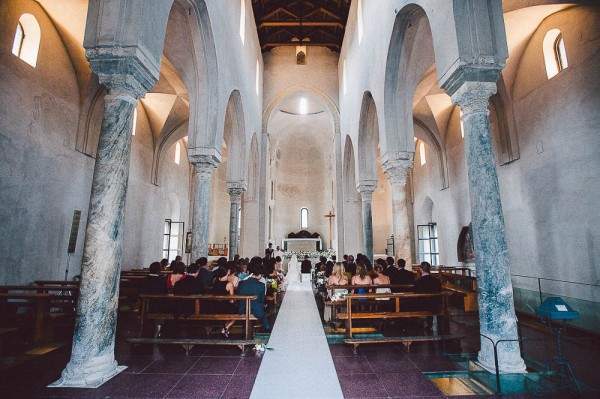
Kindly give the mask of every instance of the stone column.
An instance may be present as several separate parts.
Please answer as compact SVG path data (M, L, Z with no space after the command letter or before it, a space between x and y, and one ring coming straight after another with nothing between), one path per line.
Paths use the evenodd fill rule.
M357 189L361 195L362 203L363 234L363 245L364 253L373 263L373 234L372 211L372 195L376 188L377 184L377 180L362 180L357 185Z
M343 167L343 154L342 150L341 133L337 131L334 136L335 173L336 191L336 207L335 211L336 217L336 224L337 230L336 237L337 243L336 252L337 259L341 261L345 251L344 240L344 190Z
M518 338L512 286L510 278L509 256L505 236L505 228L495 161L492 150L488 103L489 97L496 92L496 84L492 82L464 82L452 96L453 103L461 106L463 114L462 118L465 134L466 158L467 162L474 247L477 267L478 295L480 326L480 332L495 341ZM525 372L525 364L520 355L518 342L503 342L498 345L499 370L503 373ZM481 338L481 349L478 356L479 363L488 370L495 370L493 345L487 338Z
M270 156L269 145L269 136L267 132L262 132L260 144L261 145L259 166L260 170L259 175L259 206L258 217L259 237L258 242L259 248L255 249L254 253L259 255L264 253L264 251L267 246L267 231L268 217L267 213L268 195L268 186L270 189L270 184L267 183Z
M105 107L95 164L87 223L81 272L81 282L71 357L59 380L50 385L56 387L96 387L126 368L117 364L114 355L114 350L122 256L123 219L128 181L132 134L133 111L137 104L136 98L143 96L145 89L131 76L106 76L101 76L101 82L109 89L109 93L105 98Z
M230 212L229 237L229 260L233 260L234 256L238 253L238 234L239 212L241 201L241 197L245 189L237 183L232 184L228 183L227 191L230 196L231 203Z
M199 258L208 256L208 241L210 218L211 190L211 182L212 172L217 165L216 161L213 156L199 155L189 155L189 161L194 166L195 178L194 209L192 223L192 262Z
M412 224L409 219L407 203L406 183L410 169L413 163L413 153L404 152L396 156L389 156L386 153L383 157L382 168L388 176L391 185L392 193L392 212L393 224L394 246L394 257L397 259L404 258L410 266L412 262L411 243L411 234Z

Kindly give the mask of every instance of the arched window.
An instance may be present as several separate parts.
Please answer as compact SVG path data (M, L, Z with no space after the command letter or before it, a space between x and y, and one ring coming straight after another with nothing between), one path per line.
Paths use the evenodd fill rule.
M260 87L259 85L260 79L260 64L258 58L256 61L255 86L255 90L257 95L259 95L259 91Z
M543 51L548 80L555 76L561 71L568 67L568 64L565 46L563 36L560 30L556 29L552 29L547 32L543 42Z
M181 147L180 142L178 142L176 143L175 152L175 162L178 166L180 163Z
M136 135L137 119L137 108L135 108L134 111L132 127L132 136L134 136Z
M246 7L245 0L240 0L240 15L239 32L241 39L243 46L245 42L245 11Z
M308 228L308 209L306 208L302 208L301 211L301 229L305 229Z
M419 144L419 148L420 162L421 165L425 165L426 163L426 156L425 145L423 141L422 140Z
M33 67L36 68L41 36L41 31L38 23L35 17L30 14L22 14L16 28L15 37L13 43L12 53Z
M359 45L361 43L363 35L363 20L362 1L360 0L358 1L357 12L357 29Z
M460 127L461 137L464 138L464 123L462 117L463 117L463 113L461 109L459 115Z

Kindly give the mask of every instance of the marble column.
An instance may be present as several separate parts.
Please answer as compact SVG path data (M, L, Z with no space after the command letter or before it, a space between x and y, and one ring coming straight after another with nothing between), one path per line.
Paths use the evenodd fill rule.
M344 190L343 167L343 156L341 136L341 132L336 132L334 136L335 166L336 198L336 208L334 213L336 214L336 240L337 244L336 249L337 259L341 260L345 250L344 239Z
M376 188L377 184L377 180L366 180L358 182L357 189L361 195L362 205L363 233L363 245L364 255L368 257L373 263L373 234L372 211L372 195Z
M496 84L492 82L465 82L452 96L453 103L461 106L463 114L462 119L465 132L465 140L474 246L477 269L478 295L480 326L480 332L494 341L517 339L518 335L510 273L509 257L505 236L505 227L495 160L492 150L488 103L488 98L496 92ZM520 355L518 342L503 342L498 345L499 371L503 373L525 372L525 364ZM481 349L478 356L479 363L488 370L495 370L493 346L487 338L481 338Z
M241 203L241 197L245 190L245 189L237 184L231 185L228 183L227 191L230 196L231 205L230 208L229 240L229 260L233 260L234 256L238 253L238 237L239 211Z
M201 257L208 257L208 247L210 216L211 194L211 182L212 172L218 164L212 156L197 155L188 157L193 166L195 174L194 209L192 223L192 262Z
M117 364L114 355L115 335L117 318L120 274L122 261L123 219L128 181L132 136L131 132L134 108L137 104L137 98L145 92L141 87L113 86L104 82L109 89L109 93L105 98L105 107L95 164L87 223L81 272L81 282L71 357L59 380L50 385L54 387L96 387L126 368Z
M382 168L388 176L390 182L392 193L392 215L394 242L394 255L395 259L404 258L410 266L412 262L411 243L411 234L412 224L409 217L408 211L406 186L408 175L413 163L413 153L404 152L396 156L383 156Z

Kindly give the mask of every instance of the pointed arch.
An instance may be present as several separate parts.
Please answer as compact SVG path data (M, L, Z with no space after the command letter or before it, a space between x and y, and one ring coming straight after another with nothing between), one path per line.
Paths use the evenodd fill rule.
M189 145L189 155L210 155L220 162L222 147L222 141L221 132L217 130L218 122L216 116L218 112L218 93L219 77L214 36L211 21L205 0L176 0L182 5L192 11L187 18L191 33L190 39L192 43L190 55L193 59L196 66L189 90L190 96Z
M245 122L244 113L241 96L239 90L233 90L229 97L225 114L225 118L223 138L227 146L227 183L238 183L245 186L246 182L246 143Z
M377 180L377 154L379 142L379 134L377 116L377 109L372 95L368 91L363 94L359 123L358 142L356 166L358 171L358 181L365 180Z

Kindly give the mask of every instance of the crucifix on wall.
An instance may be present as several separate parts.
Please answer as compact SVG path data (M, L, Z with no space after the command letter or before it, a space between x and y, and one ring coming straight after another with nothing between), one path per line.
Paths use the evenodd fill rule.
M332 220L336 215L331 211L329 211L329 213L325 215L324 216L324 217L329 218L330 232L330 250L332 247Z

